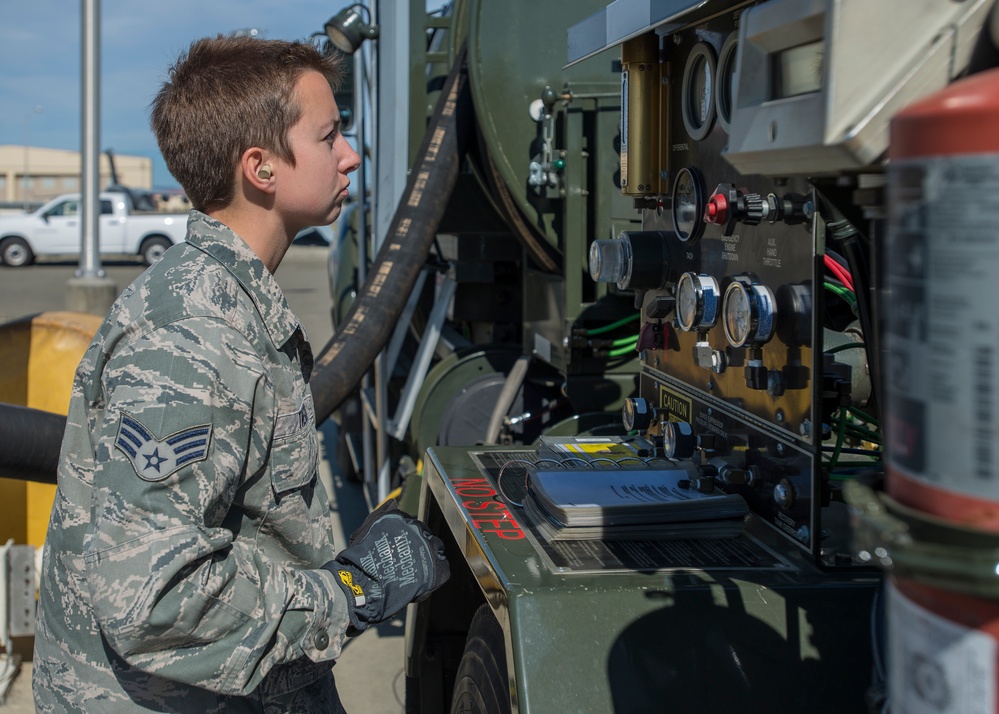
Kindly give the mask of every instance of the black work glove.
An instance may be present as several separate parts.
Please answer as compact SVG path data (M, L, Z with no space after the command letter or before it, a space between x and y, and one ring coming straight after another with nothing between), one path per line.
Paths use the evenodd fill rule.
M443 542L429 531L423 523L399 510L394 498L372 512L351 536L348 547L322 567L333 573L346 596L351 626L347 634L357 634L371 624L376 624L391 618L409 603L424 598L447 581L450 575L450 568L445 556Z

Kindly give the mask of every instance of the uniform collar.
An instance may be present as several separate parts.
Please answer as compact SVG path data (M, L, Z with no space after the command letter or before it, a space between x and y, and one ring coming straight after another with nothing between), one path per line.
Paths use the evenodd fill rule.
M304 330L292 312L282 291L273 276L249 246L226 225L197 210L191 210L188 220L187 242L217 260L241 285L254 304L273 343L278 347L283 346L297 330L301 330L304 338Z

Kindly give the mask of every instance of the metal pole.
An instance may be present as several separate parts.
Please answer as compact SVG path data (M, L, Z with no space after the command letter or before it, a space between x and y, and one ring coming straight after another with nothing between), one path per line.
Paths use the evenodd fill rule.
M357 123L356 132L360 162L357 173L360 208L357 226L358 286L363 285L366 279L367 265L367 214L368 208L366 190L365 148L366 138L365 124L368 118L365 109L366 79L366 63L363 44L353 56L355 64L355 73L359 80L357 84L359 90L355 97L354 115ZM375 461L372 426L367 411L362 407L362 478L365 484L364 492L370 509L378 502L372 503L367 486L374 481ZM371 372L364 374L360 385L362 398L371 385Z
M82 0L81 25L82 29L81 158L81 250L79 267L74 276L67 281L66 305L68 310L104 316L117 296L117 286L111 278L106 277L100 261L99 246L100 197L99 192L99 74L100 0Z
M75 275L85 278L99 278L105 275L101 265L99 250L99 218L100 214L99 185L100 53L100 0L82 0L82 81L81 184L82 190L81 213L81 225L82 229L80 267Z
M376 436L377 495L379 503L385 499L390 489L391 480L388 435L388 405L387 390L391 375L386 373L386 363L384 349L376 358L374 363L375 407L378 425ZM379 188L380 173L376 164L373 186L374 193L372 203L374 236L373 250L376 255L385 238L388 223L391 219L391 211L387 214L384 227L382 218L376 214L378 203L374 198L380 194ZM372 111L373 135L380 148L384 144L380 140L381 123L379 119L379 93L384 90L379 83L378 90L370 92ZM393 31L399 33L403 27L408 27L408 14L401 18L405 2L393 7L390 2L392 21L396 24ZM372 78L376 83L381 71L380 63L382 44L379 40L377 47L370 50L372 61ZM371 0L372 22L381 26L383 21L381 10L382 0ZM392 205L399 199L397 193L393 188ZM408 163L408 153L404 153L403 163ZM397 52L399 48L393 48L390 52ZM402 120L396 117L397 122Z

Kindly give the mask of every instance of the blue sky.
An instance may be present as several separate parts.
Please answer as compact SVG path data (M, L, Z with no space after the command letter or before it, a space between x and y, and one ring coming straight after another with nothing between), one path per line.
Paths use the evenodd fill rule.
M148 106L165 77L168 67L195 38L253 28L268 39L303 39L322 29L326 21L349 1L345 0L101 0L101 116L100 149L112 148L115 153L152 157L155 188L177 187L161 159L149 124ZM31 146L76 150L80 148L81 57L81 0L0 0L0 144L23 144L26 118Z

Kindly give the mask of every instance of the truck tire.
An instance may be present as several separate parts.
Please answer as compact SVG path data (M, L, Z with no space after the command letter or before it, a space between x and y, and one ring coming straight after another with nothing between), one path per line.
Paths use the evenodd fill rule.
M456 676L450 714L510 714L511 710L503 632L487 604L482 604L472 618L464 651Z
M150 266L154 264L160 260L167 249L171 247L172 243L169 239L161 236L152 236L144 240L140 248L140 253L145 265Z
M21 267L29 265L34 262L34 254L26 241L22 238L15 236L3 238L0 242L0 262L10 267Z

